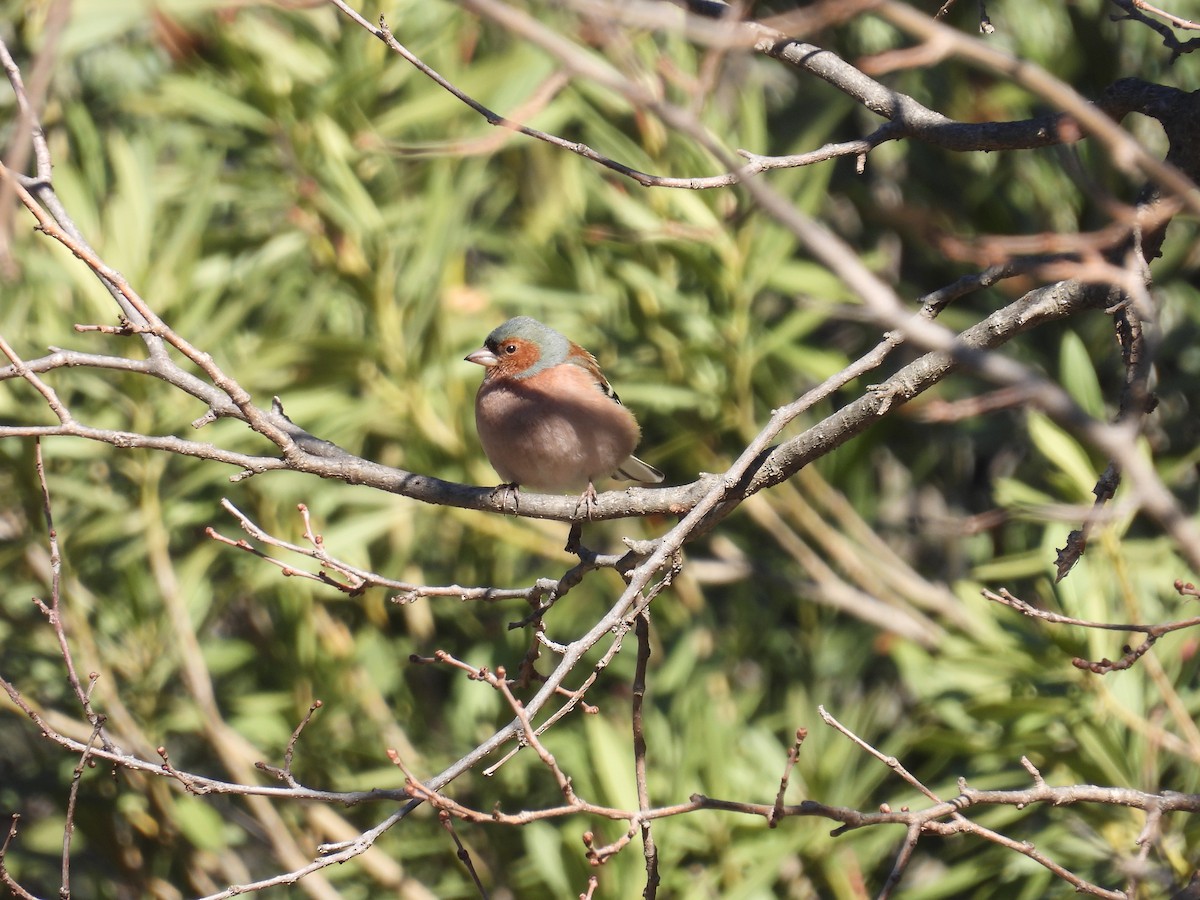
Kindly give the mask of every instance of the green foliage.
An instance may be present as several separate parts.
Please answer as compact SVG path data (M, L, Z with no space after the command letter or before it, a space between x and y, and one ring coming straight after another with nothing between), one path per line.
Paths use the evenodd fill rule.
M190 343L205 349L262 404L278 394L296 423L360 456L451 480L492 484L470 412L479 373L461 358L508 314L538 315L591 349L644 426L643 453L678 483L727 466L770 413L874 344L879 331L844 313L855 296L737 191L649 191L572 155L491 127L335 11L187 2L76 4L44 112L59 194L89 240ZM1183 617L1170 584L1186 569L1148 523L1124 515L1098 527L1084 560L1063 584L1053 584L1053 560L1106 462L1041 415L1013 410L946 426L895 415L737 515L696 547L673 592L656 601L647 715L652 801L682 803L691 793L770 804L797 726L810 729L787 797L863 808L924 802L886 768L819 722L818 703L947 798L961 775L974 786L1025 787L1024 754L1051 781L1196 791L1196 641L1173 635L1133 670L1100 678L1071 668L1070 656L1119 656L1123 635L1044 627L980 600L979 588L1005 586L1032 602L1088 619L1154 621ZM352 790L403 784L384 751L396 747L414 773L432 775L512 718L496 693L458 671L409 662L441 648L474 665L518 667L531 635L506 626L527 612L519 604L393 603L380 591L348 599L206 538L205 527L238 532L218 503L226 497L272 533L300 542L302 501L336 557L413 583L517 586L564 571L563 526L439 508L286 473L229 483L231 471L193 460L55 438L44 443L65 566L64 609L79 671L100 673L94 696L114 732L147 759L164 745L178 768L235 780L255 778L254 759L280 765L290 734L316 697L324 702L296 748L295 775L311 787ZM1104 214L1057 152L957 155L907 142L874 152L862 177L848 160L767 175L804 210L827 219L913 299L967 272L928 237L1093 228ZM155 896L165 881L189 895L282 870L241 800L183 795L162 781L96 769L83 775L73 883L80 897ZM665 896L851 898L884 880L903 833L871 828L833 838L827 821L791 818L772 830L756 818L704 811L655 823ZM48 597L46 541L30 443L0 442L1 673L84 739L52 632L28 597ZM781 155L864 134L866 117L846 99L765 59L733 57L698 103L705 125L728 146ZM510 114L540 94L556 69L544 54L447 2L383 8L402 43L482 103ZM94 277L16 216L16 279L4 285L0 329L30 359L51 345L138 356L135 339L72 332L73 323L114 323L114 306ZM1160 409L1147 442L1170 486L1194 501L1200 368L1193 224L1176 224L1155 273L1162 318ZM1108 22L1102 2L988 5L1013 50L1095 89L1126 73L1161 79L1164 56L1147 30ZM56 891L65 793L74 761L47 746L9 705L0 706L0 812L21 811L26 823L6 862L31 891ZM707 176L720 167L689 141L596 87L574 81L528 111L527 121L652 173ZM626 825L580 817L514 827L457 825L485 882L524 897L560 897L586 889L581 832L612 842ZM587 695L598 715L572 714L546 740L581 795L596 803L636 807L628 726L632 639ZM978 817L1091 879L1118 886L1142 822L1124 810L1000 810ZM1024 858L979 841L924 839L905 882L910 897L1065 897L1070 889ZM83 422L185 437L203 408L143 376L59 369L49 379ZM1022 337L1005 351L1055 377L1089 413L1112 415L1122 373L1108 320L1098 316ZM1038 111L1027 93L953 65L895 74L892 86L963 120L1020 118ZM439 898L475 895L446 835L423 810L382 838L376 850ZM446 791L467 806L516 812L561 802L547 770L526 751L486 779L470 772ZM648 76L669 59L678 103L711 59L675 37L632 35L622 63ZM621 583L607 571L592 575L547 618L551 638L571 638L593 623ZM868 17L817 39L849 57L898 45L893 31ZM645 865L633 845L599 871L602 897L637 896ZM39 6L8 0L2 8L25 64L46 38ZM839 600L850 590L923 627L924 641L859 620ZM1197 825L1167 822L1160 867L1178 880L1195 860ZM35 392L13 380L0 385L0 422L50 422ZM339 835L287 802L274 805L306 853ZM383 877L356 862L328 875L348 897L379 896ZM1007 284L949 309L944 321L962 327L1010 298ZM590 546L662 532L663 521L589 526ZM198 435L230 449L263 452L262 439L224 421ZM1085 146L1081 165L1126 202L1136 190ZM382 802L336 812L356 830L371 827L392 811ZM938 388L940 400L973 396L987 388L964 375ZM970 535L969 517L999 510L1004 524ZM1070 40L1085 26L1098 45Z

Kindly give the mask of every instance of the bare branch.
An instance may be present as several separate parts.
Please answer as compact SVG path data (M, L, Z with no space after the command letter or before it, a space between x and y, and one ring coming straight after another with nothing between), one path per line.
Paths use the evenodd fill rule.
M1172 51L1169 62L1174 62L1180 55L1200 48L1200 39L1194 38L1183 42L1170 28L1173 27L1182 30L1200 30L1200 24L1152 5L1144 0L1112 0L1112 2L1124 12L1123 16L1113 16L1114 19L1123 18L1141 23L1155 31L1162 39L1163 45ZM1152 15L1165 20L1166 23L1157 21Z
M632 685L632 705L631 710L635 779L638 798L639 812L643 813L650 808L650 798L647 780L647 745L645 733L644 706L647 687L647 668L651 654L649 629L650 619L649 609L644 609L634 622L638 644L635 673ZM657 890L660 882L658 853L653 837L650 820L643 818L640 823L646 872L646 885L643 892L644 900L653 900L657 895Z
M8 869L6 862L6 857L12 843L16 837L21 816L15 813L11 817L10 827L0 847L0 879L13 894L23 900L40 900L36 896L25 890L12 876Z
M981 593L989 600L1009 607L1031 618L1036 618L1054 624L1063 624L1092 629L1140 633L1147 635L1145 640L1135 648L1124 647L1124 656L1114 662L1106 658L1099 661L1090 661L1079 658L1071 660L1074 666L1100 675L1129 668L1148 652L1161 637L1175 631L1200 626L1200 616L1179 621L1155 625L1106 623L1079 619L1037 608L1002 589L997 593L986 589ZM1176 581L1177 588L1182 594L1181 583Z

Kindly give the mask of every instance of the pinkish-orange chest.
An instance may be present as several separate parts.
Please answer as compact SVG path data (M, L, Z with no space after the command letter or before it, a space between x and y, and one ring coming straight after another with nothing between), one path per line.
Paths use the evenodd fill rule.
M504 480L548 491L574 491L583 489L589 482L612 474L635 450L640 431L631 412L605 394L583 367L564 363L522 380L504 376L501 372L491 371L479 389L476 401L476 420L481 443L490 462Z

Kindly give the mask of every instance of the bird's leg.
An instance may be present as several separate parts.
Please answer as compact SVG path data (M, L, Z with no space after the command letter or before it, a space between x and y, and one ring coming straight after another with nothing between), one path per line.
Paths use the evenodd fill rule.
M493 489L493 497L498 493L500 496L500 504L502 512L506 511L507 503L510 495L513 501L513 512L515 516L519 511L520 485L514 481L508 483L502 483Z

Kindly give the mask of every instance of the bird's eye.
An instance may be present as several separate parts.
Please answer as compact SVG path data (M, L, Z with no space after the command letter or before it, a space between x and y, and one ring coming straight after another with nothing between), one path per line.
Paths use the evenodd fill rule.
M510 343L511 344L505 345L503 349L506 354L511 354L515 353L517 349L517 345Z

